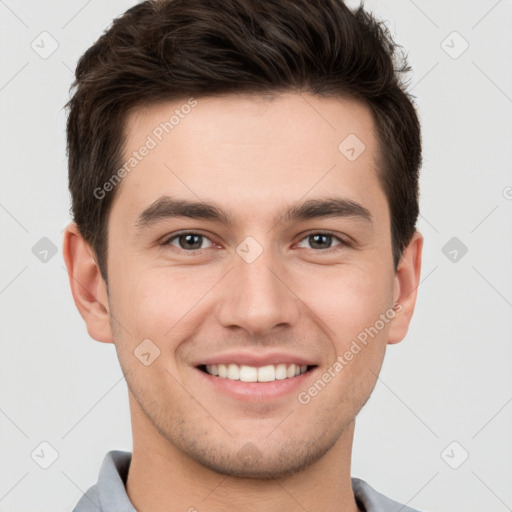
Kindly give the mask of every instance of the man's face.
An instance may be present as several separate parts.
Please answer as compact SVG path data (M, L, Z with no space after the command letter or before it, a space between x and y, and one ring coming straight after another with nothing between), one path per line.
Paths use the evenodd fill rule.
M139 425L150 425L153 433L187 456L223 474L258 477L284 475L298 470L322 457L351 425L375 385L392 322L390 312L398 293L392 259L389 207L377 176L377 141L370 110L356 102L289 93L272 100L247 96L198 99L196 107L181 109L186 101L160 104L131 114L127 126L126 159L146 144L148 135L157 143L119 184L109 219L107 274L111 320L116 349L131 393L132 413ZM170 201L206 202L225 215L225 219L189 208L190 217L170 215L178 211ZM337 212L325 217L327 207L298 209L304 202L339 200ZM167 134L156 129L179 109L181 118ZM352 343L369 327L373 330L358 352ZM331 369L329 382L308 392ZM239 369L244 380L260 378L261 382L235 380ZM346 362L333 368L338 356ZM352 349L351 361L343 355Z

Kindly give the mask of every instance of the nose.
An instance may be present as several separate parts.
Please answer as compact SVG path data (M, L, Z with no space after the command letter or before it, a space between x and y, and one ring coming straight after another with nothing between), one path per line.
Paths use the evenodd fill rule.
M276 327L293 326L300 319L301 301L294 293L292 280L285 268L277 262L270 250L265 250L258 258L250 263L235 255L233 268L222 282L222 289L217 308L217 317L222 326L229 328L239 327L245 329L251 336L263 336Z

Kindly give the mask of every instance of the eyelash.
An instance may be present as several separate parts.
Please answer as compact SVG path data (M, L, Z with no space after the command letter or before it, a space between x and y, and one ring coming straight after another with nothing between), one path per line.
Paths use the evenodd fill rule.
M173 235L167 238L162 242L162 246L171 246L180 252L191 255L199 255L209 248L187 250L171 245L172 241L182 236L191 235L198 235L210 241L214 245L216 244L211 241L209 237L206 235L196 231L185 231ZM315 249L311 248L310 250L317 252L329 252L337 247L351 247L350 243L331 232L327 231L314 231L307 234L300 239L298 243L299 243L314 235L325 235L340 243L326 249Z

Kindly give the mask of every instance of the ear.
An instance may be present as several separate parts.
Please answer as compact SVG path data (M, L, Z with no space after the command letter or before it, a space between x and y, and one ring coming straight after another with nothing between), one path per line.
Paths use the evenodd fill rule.
M86 324L89 335L94 339L101 342L112 343L113 339L110 321L110 316L106 283L102 277L92 248L81 235L76 224L72 223L66 227L63 243L63 254L67 269L71 289L75 304Z
M406 336L412 316L414 311L420 278L423 241L422 236L417 230L408 245L404 250L397 269L395 275L393 295L396 306L395 310L395 316L392 320L388 336L388 344L394 344L399 342Z

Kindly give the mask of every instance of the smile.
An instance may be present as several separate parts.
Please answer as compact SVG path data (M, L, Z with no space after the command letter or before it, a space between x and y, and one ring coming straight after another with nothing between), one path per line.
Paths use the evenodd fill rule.
M305 373L311 368L306 365L288 364L283 363L274 365L269 365L257 367L255 366L232 364L221 364L203 365L198 367L210 375L229 380L247 382L272 382L272 381L289 379Z

